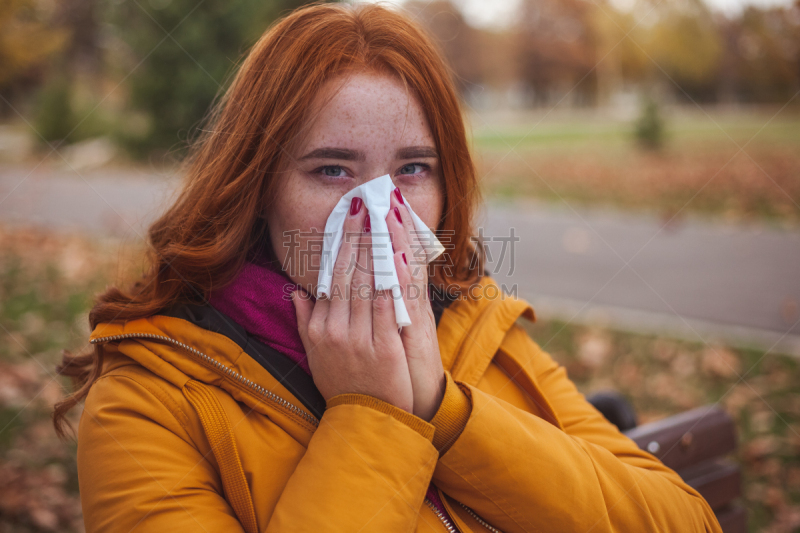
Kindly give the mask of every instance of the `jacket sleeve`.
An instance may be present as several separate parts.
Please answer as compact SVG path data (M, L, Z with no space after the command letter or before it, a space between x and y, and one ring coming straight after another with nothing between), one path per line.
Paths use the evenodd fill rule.
M158 396L165 396L152 384L145 386L128 376L106 375L94 383L87 398L80 422L78 438L78 472L85 526L87 533L125 531L160 531L185 530L213 533L223 531L227 533L244 533L243 528L222 494L223 490L218 474L208 459L192 444L184 427L186 420L165 408Z
M187 428L200 423L186 416L152 380L114 374L101 377L91 388L80 423L78 450L79 479L86 532L186 530L213 533L249 533L229 504L212 450L198 449ZM301 460L288 480L266 525L261 523L259 531L277 532L362 531L413 531L439 454L432 444L434 426L378 399L356 394L332 398Z
M267 528L267 532L346 532L365 531L406 532L415 530L420 510L439 455L431 442L434 432L433 426L421 419L376 398L359 394L343 394L330 399L306 452L284 489Z
M566 370L538 347L518 325L514 325L504 344L525 373L533 376L541 392L540 403L548 403L563 428L470 385L457 383L468 402L460 406L463 426L435 438L448 442L435 471L433 480L444 492L471 508L487 522L505 532L608 532L631 531L722 532L708 503L674 472L623 434L590 404L567 376Z

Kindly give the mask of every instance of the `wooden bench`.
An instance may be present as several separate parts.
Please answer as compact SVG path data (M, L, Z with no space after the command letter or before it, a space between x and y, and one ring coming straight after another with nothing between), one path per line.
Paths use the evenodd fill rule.
M737 500L741 495L741 474L739 466L726 457L737 449L737 436L734 421L725 411L713 404L702 407L637 427L635 413L630 405L622 396L615 393L599 393L586 398L608 419L614 423L642 449L654 455L675 471L704 497L714 511L725 533L745 533L747 529L747 512Z

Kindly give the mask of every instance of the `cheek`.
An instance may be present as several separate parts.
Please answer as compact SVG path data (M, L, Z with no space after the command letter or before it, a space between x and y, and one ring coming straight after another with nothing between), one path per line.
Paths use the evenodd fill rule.
M403 193L407 201L414 211L427 226L435 230L438 225L442 212L444 195L440 186L431 184L430 186L415 188L407 193L404 191Z
M312 186L305 186L303 180L289 176L291 186L284 187L267 216L272 244L275 253L285 266L285 258L291 254L293 260L302 255L318 254L321 247L322 236L327 218L336 203L330 205L330 195Z
M276 254L282 258L288 253L297 253L297 243L303 243L302 249L313 249L305 246L305 242L313 239L312 235L314 231L323 232L326 219L325 215L307 205L299 205L293 206L288 205L277 210L274 215L274 223L270 223L270 234Z

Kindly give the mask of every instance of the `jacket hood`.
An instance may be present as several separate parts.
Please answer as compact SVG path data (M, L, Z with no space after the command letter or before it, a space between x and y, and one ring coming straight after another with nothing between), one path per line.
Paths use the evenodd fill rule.
M236 342L230 337L202 327L184 318L158 314L149 317L123 322L100 323L91 333L90 343L104 345L104 354L108 356L115 352L135 361L163 379L182 389L192 379L221 388L254 410L271 417L293 422L295 437L302 441L308 440L318 424L318 418L306 406L312 404L309 391L290 387L280 373L274 375L248 353L252 352L246 342ZM520 316L535 321L534 311L526 301L504 294L490 276L484 276L464 298L456 299L443 311L437 327L437 335L444 368L457 380L475 385L486 370L506 333ZM105 357L103 373L126 363L125 358ZM293 365L288 372L305 373Z

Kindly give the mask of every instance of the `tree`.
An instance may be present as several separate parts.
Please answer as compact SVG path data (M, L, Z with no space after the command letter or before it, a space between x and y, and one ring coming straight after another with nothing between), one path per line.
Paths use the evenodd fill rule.
M516 27L518 39L516 50L521 80L534 91L534 99L540 103L547 103L554 93L559 97L568 93L574 95L581 103L593 103L596 95L596 38L590 18L593 12L593 3L583 0L523 0Z
M643 42L647 31L640 22L640 14L629 11L619 11L608 2L598 2L592 11L590 20L596 39L598 98L600 104L608 104L612 97L630 83L639 85L646 82L651 64L649 59L639 43Z
M482 82L482 72L481 65L478 59L479 49L478 36L479 30L468 25L459 9L450 0L443 0L423 1L413 0L403 5L413 19L419 22L433 38L442 51L453 71L457 75L455 81L460 92L464 92L471 84L478 84Z
M180 149L179 140L186 140L208 111L216 95L224 89L232 72L244 53L278 16L307 2L300 0L151 0L123 0L113 13L113 20L130 49L129 67L133 69L129 85L131 107L146 115L150 125L145 135L130 136L126 141L133 150L142 154L155 149Z
M748 7L739 18L726 24L723 30L728 42L725 59L726 71L725 82L736 98L747 101L784 103L800 89L800 0L794 7L761 9L754 7Z
M33 0L3 0L0 4L0 91L5 91L33 70L44 66L49 58L66 44L68 36L67 32L54 29L49 22L49 14Z

